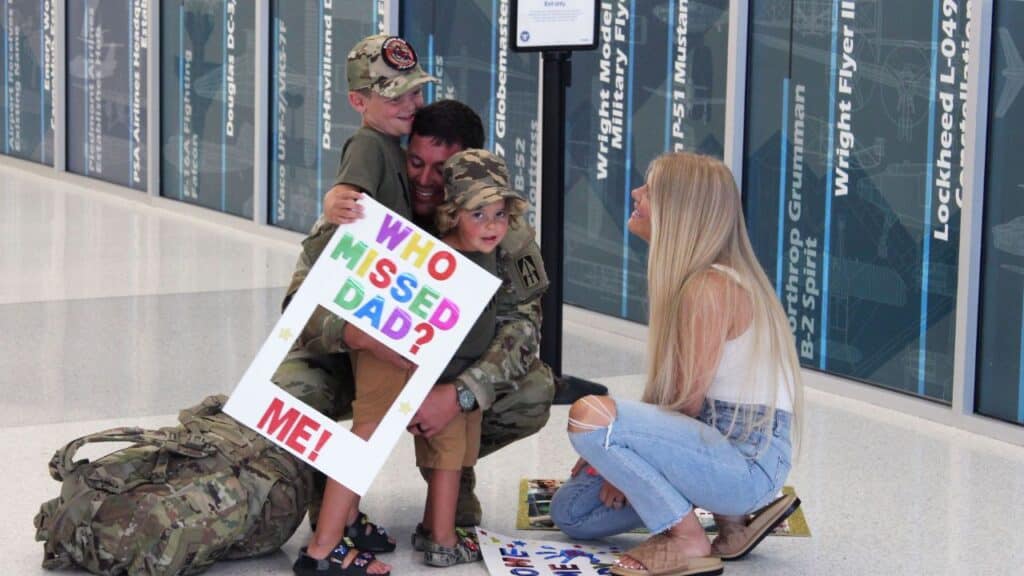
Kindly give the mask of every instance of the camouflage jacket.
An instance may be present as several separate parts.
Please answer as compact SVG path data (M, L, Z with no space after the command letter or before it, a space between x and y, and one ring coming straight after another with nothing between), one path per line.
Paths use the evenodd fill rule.
M496 334L487 350L474 364L454 379L464 384L474 393L481 408L487 410L495 400L495 383L518 380L532 369L538 355L542 320L541 298L549 283L532 229L525 225L518 229L510 229L498 249L497 258L498 275L503 283L494 297L497 319ZM318 307L306 325L296 345L313 354L343 353L348 351L343 339L345 321L322 307ZM283 303L284 308L305 279L313 264L327 245L337 226L321 221L307 238L303 240L301 252Z

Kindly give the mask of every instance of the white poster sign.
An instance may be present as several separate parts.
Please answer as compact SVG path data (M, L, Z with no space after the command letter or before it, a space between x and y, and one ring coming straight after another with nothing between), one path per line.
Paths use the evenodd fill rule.
M564 576L610 575L610 568L622 552L618 547L598 543L584 544L537 540L526 540L503 535L481 528L477 528L482 554L489 573L493 576Z
M513 0L514 47L519 50L593 49L597 44L597 2L593 0Z
M501 282L448 246L368 197L362 200L366 216L354 224L340 225L225 405L225 412L357 493L364 495L407 425ZM271 378L318 305L328 309L413 362L417 368L373 435L365 441L272 383Z

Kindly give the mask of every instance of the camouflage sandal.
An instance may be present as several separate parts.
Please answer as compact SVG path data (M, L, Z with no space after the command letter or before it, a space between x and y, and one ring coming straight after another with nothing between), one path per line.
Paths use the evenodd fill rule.
M367 576L369 568L376 560L374 554L370 552L362 552L355 548L349 539L345 538L325 559L317 559L307 555L307 548L301 548L298 557L293 565L293 572L298 576ZM390 576L390 571L380 575L374 576ZM349 565L344 565L347 560Z
M455 546L447 547L439 544L430 539L429 535L421 536L424 554L424 560L427 565L438 567L448 567L458 564L476 562L483 559L475 533L471 534L462 528L456 528L457 541Z
M345 528L345 537L352 541L353 545L360 550L376 553L390 553L396 549L396 542L389 537L386 530L370 521L364 513L360 512L354 522Z
M411 537L411 542L414 550L418 552L424 551L426 547L426 543L430 541L430 532L424 527L422 523L418 523ZM470 538L474 543L479 544L479 540L473 528L464 527L460 526L456 526L456 535L460 538Z

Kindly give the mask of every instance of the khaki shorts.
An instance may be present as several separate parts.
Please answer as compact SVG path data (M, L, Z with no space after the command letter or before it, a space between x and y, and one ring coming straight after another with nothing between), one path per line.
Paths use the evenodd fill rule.
M445 428L429 439L419 436L415 436L415 446L417 466L423 468L446 470L460 470L465 467L471 467L475 465L479 454L480 444L482 413L479 409L468 413L458 413Z
M355 387L355 399L352 404L353 424L379 423L390 409L411 375L413 369L405 370L379 359L370 352L352 352L352 360L354 365Z

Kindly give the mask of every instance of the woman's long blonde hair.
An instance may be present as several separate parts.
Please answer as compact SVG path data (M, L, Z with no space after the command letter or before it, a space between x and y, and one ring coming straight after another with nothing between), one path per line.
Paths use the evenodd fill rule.
M659 156L649 166L646 179L650 208L651 235L648 262L649 331L648 336L648 376L643 401L678 410L687 403L699 378L713 375L697 373L696 342L702 335L695 328L708 307L689 309L683 304L686 295L705 294L707 278L713 264L722 264L736 271L750 298L755 357L750 359L751 383L756 382L755 374L776 374L787 380L796 420L793 427L794 441L799 439L803 395L795 344L788 320L771 284L756 258L749 240L742 211L741 199L731 172L722 162L709 157L688 153L673 153ZM744 297L744 290L726 290L724 294L713 294L714 306L724 314L735 309L735 297ZM773 417L778 393L770 393L773 400L767 414L758 421L747 419L746 434L755 428L764 428ZM767 378L773 385L778 379Z

